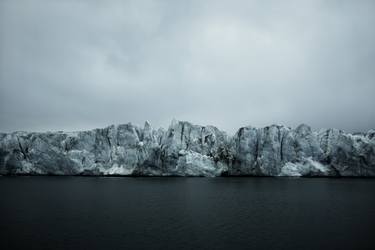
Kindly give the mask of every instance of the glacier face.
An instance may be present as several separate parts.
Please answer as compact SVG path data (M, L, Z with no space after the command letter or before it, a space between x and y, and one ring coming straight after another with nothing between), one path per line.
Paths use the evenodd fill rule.
M301 125L294 129L283 126L273 125L262 128L256 128L249 126L240 128L234 135L230 136L213 126L204 126L194 125L188 122L174 120L167 130L162 129L154 130L147 121L142 128L130 123L87 131L73 132L56 132L34 133L22 132L0 133L0 174L5 175L17 174L64 175L120 175L143 176L241 176L245 175L258 176L375 176L375 130L360 134L351 134L335 129L313 131L308 125Z

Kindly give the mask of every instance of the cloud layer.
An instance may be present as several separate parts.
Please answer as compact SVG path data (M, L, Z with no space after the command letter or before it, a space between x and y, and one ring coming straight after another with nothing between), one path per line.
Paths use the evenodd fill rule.
M211 124L232 133L239 127L245 125L262 126L277 123L293 126L306 122L314 127L335 127L349 131L364 131L375 126L375 31L375 1L139 1L4 1L0 1L0 131L27 130L74 130L101 127L114 123L133 122L140 125L147 119L155 126L167 126L172 118L191 121L202 125Z

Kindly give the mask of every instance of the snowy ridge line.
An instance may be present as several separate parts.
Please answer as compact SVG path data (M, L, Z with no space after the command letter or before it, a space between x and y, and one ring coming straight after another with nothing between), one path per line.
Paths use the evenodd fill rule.
M0 175L24 174L37 175L75 175L174 176L205 176L209 177L222 176L335 176L371 177L375 175L375 129L362 134L352 134L336 129L322 129L314 132L309 126L303 124L294 129L280 125L273 125L262 128L248 126L240 128L234 135L230 136L213 126L198 126L185 121L173 120L168 129L153 129L147 121L143 128L130 124L112 125L105 128L74 132L46 132L42 133L26 132L0 133Z

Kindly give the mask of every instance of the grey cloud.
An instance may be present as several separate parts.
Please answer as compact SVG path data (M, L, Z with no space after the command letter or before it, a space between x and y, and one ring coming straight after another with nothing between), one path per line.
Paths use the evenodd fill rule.
M306 122L316 128L325 127L334 127L350 131L364 131L375 127L374 95L375 91L375 34L373 30L375 5L373 1L185 1L92 1L5 1L0 1L0 131L27 130L73 130L100 127L113 123L133 122L140 125L147 119L155 126L167 126L172 117L200 124L212 124L231 133L239 127L246 125L263 126L279 122L291 127Z

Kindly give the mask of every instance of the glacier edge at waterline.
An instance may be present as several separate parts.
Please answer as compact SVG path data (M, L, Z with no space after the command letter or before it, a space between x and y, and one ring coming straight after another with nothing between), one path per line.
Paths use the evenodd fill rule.
M248 126L240 128L232 137L213 126L198 126L185 121L173 120L168 129L153 129L147 121L143 127L130 124L112 125L105 128L74 132L22 132L0 133L0 175L113 175L136 176L204 176L208 177L223 176L340 176L367 177L375 176L375 130L371 130L366 133L352 134L336 129L322 129L314 132L309 126L303 124L294 129L279 125L273 125L262 128Z

